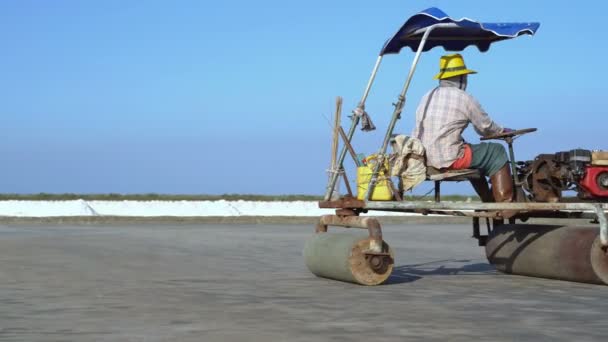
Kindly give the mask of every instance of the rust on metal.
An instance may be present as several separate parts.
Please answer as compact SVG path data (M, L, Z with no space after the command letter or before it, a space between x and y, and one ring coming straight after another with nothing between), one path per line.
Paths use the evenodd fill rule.
M359 214L359 212L355 210L351 209L337 209L336 211L336 215L339 216L358 216Z
M431 214L454 215L472 217L499 218L507 218L514 222L515 217L525 220L529 217L554 217L559 218L569 215L576 217L586 217L590 215L600 224L600 240L603 247L608 247L608 219L605 214L608 209L608 203L578 202L563 202L551 203L529 202L467 203L433 202L391 201L363 201L350 197L345 197L336 201L319 202L319 208L339 208L358 209L362 212L373 210L400 212L421 212L425 214ZM505 215L506 211L510 215ZM546 215L539 214L544 212Z
M403 201L399 202L395 201L368 201L364 203L363 208L367 209L382 210L397 209L395 210L410 209L447 210L514 210L525 211L538 210L542 211L559 210L593 210L594 203L557 203L515 202L506 202L490 203L486 202L478 203L446 202L423 202ZM604 210L608 209L608 204L600 204Z
M388 252L372 252L366 251L364 254L367 261L369 265L374 271L374 272L382 274L386 273L389 266L394 264L394 260L392 254Z
M345 197L332 201L321 201L318 203L320 208L338 209L343 208L350 209L365 208L365 202L353 197L345 196Z
M538 202L557 202L561 201L561 190L564 186L562 179L563 177L561 168L556 165L557 164L554 160L554 155L540 154L530 166L531 174L528 181L524 183L527 187L527 191L534 195L534 200Z
M358 283L368 285L378 285L386 281L392 272L394 265L394 254L391 248L383 241L381 245L381 252L375 253L371 253L367 250L367 246L372 243L369 238L365 240L362 240L354 246L348 261L352 273Z
M328 226L339 226L347 228L359 228L368 230L370 239L372 239L378 246L382 244L382 235L380 223L376 218L371 217L349 216L325 215L322 216L317 224L315 231L318 233L327 232Z

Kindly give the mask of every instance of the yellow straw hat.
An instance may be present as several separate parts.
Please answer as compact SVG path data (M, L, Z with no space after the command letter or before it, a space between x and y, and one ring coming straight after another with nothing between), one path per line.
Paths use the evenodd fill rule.
M471 70L467 69L463 59L460 54L454 54L450 55L445 55L440 58L440 72L436 75L435 75L434 79L446 79L451 77L463 75L476 73L476 71Z

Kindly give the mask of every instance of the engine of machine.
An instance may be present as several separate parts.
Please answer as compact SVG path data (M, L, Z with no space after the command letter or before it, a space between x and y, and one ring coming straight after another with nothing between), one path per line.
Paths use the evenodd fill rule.
M608 151L593 151L581 149L576 149L552 154L542 154L530 161L518 162L517 171L523 187L528 194L529 199L536 202L558 202L563 200L563 192L569 190L575 191L579 200L608 201Z

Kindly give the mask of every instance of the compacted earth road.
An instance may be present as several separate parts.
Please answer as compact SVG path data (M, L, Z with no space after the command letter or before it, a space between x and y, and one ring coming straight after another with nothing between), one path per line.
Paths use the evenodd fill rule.
M0 224L0 341L377 341L434 340L479 341L581 341L604 340L608 334L608 287L499 274L487 263L483 251L470 236L470 226L454 224L384 225L384 237L396 252L396 268L387 285L367 287L317 278L306 269L302 256L303 245L313 230L313 225L265 224L191 224L66 225Z

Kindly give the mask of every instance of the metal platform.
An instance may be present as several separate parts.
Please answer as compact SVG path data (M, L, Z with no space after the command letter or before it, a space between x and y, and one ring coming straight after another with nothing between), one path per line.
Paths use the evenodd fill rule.
M600 226L600 239L603 246L608 247L608 221L605 216L608 209L608 203L577 202L573 203L529 203L525 202L505 203L480 203L452 202L400 201L363 201L353 198L346 197L335 201L319 201L319 208L332 208L337 209L337 215L343 216L354 215L375 210L380 211L407 213L459 216L478 218L491 218L498 219L505 218L504 212L508 211L512 214L510 218L526 219L531 217L542 218L572 218L596 220Z

